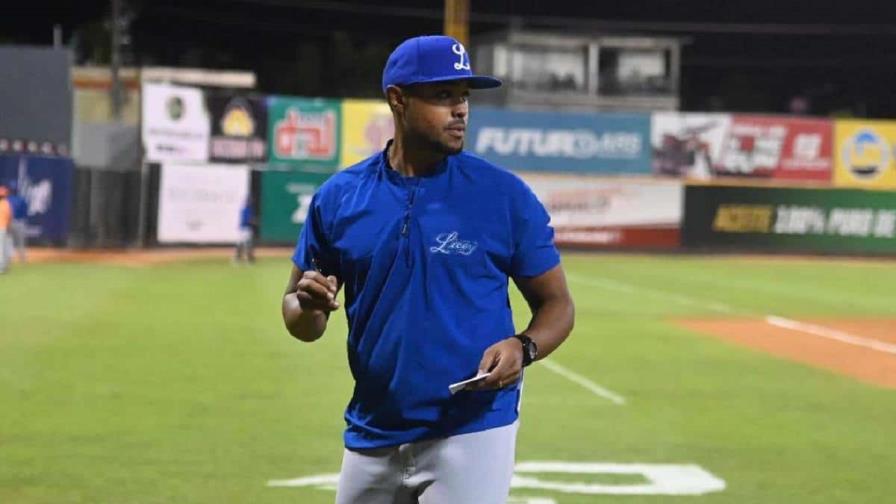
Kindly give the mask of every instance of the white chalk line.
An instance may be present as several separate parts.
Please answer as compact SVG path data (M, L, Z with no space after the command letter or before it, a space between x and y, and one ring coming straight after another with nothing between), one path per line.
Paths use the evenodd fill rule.
M608 289L632 294L647 295L671 300L683 304L708 308L714 311L730 314L738 311L734 308L723 303L695 298L690 296L637 286L605 278L587 278L567 273L567 278L573 282L595 287ZM619 405L623 405L627 402L624 397L552 361L543 359L542 363L550 370L580 385L596 395Z
M859 336L843 331L822 326L798 321L777 316L769 315L764 320L769 324L778 327L807 334L829 339L882 352L896 355L896 345L871 338Z
M583 387L598 396L618 405L623 405L627 402L624 397L604 387L581 375L572 371L561 365L551 360L544 359L539 362L551 371Z
M707 300L685 295L652 288L644 287L605 278L587 278L576 275L567 274L567 278L572 282L590 286L634 294L644 295L666 299L682 304L709 309L717 312L730 314L740 312L736 308L720 302Z
M588 278L575 275L568 275L570 281L585 285L628 293L653 297L667 300L681 304L699 307L722 313L749 315L747 311L737 309L727 304L706 300L691 296L666 291L659 289L642 287L627 283L605 278ZM770 325L847 344L866 348L890 354L896 355L896 344L886 342L853 334L843 331L774 315L765 315L763 320Z
M818 325L794 320L774 315L767 315L763 318L770 325L829 339L839 342L867 348L882 352L896 355L896 344L856 335L847 332ZM569 279L576 283L625 292L665 298L679 303L703 307L715 311L733 314L737 313L748 314L744 312L723 303L709 301L698 298L651 288L641 287L626 283L604 278L585 278L575 275L568 275Z

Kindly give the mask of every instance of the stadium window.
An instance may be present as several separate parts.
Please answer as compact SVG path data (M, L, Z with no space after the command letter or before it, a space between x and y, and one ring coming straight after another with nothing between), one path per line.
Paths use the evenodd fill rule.
M528 45L515 45L508 51L506 63L497 61L495 67L508 70L510 82L515 89L533 92L544 92L587 93L587 77L588 51L587 45L577 45L566 47L559 47ZM499 55L495 60L499 60L505 55Z
M673 87L671 66L672 55L670 49L658 48L632 48L605 46L601 46L599 50L598 65L599 74L598 85L598 94L610 96L631 95L665 95L670 94L674 91Z

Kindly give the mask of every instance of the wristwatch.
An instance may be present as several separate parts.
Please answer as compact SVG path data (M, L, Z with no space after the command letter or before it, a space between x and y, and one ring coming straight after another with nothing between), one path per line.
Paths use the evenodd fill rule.
M521 342L523 351L523 367L527 366L537 359L538 353L538 349L537 345L529 336L524 333L521 333L513 336Z

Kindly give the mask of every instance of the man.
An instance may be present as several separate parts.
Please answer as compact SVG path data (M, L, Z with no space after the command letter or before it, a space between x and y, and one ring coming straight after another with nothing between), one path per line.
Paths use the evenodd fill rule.
M244 259L249 264L253 264L255 260L254 251L254 230L257 224L257 221L255 216L252 196L248 194L240 211L239 238L235 248L233 263L237 264Z
M26 259L27 221L28 209L28 205L25 199L18 194L17 185L15 182L11 182L8 188L9 194L7 198L12 211L12 221L9 226L7 246L14 248L18 256L19 262L24 263ZM11 259L12 254L8 253Z
M8 190L6 186L0 184L0 274L6 273L9 261L9 246L7 242L9 239L9 229L12 222L12 209L8 199Z
M523 367L553 351L571 332L574 311L547 214L530 189L516 176L462 150L469 112L469 89L498 87L501 81L472 73L465 47L450 37L434 36L409 39L397 47L386 62L382 86L395 120L395 136L383 152L333 176L314 197L293 258L294 266L282 304L284 323L293 336L308 343L322 336L330 313L340 307L335 295L343 286L349 327L348 356L356 387L346 411L345 449L336 503L499 504L507 500L512 473ZM514 279L534 314L527 329L515 336L508 297L508 278ZM454 394L448 386L485 371L489 376Z

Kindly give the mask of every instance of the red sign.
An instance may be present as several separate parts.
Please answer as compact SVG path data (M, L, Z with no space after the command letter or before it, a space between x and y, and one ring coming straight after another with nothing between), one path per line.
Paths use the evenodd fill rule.
M734 115L728 132L724 139L719 156L713 167L716 174L724 176L744 176L796 180L831 181L833 168L832 149L833 130L831 120L800 119L765 116Z
M649 227L619 227L597 228L567 228L555 230L555 242L557 246L562 247L595 249L608 248L663 249L675 249L681 245L679 227L671 227L651 226Z
M280 158L301 157L312 159L326 159L334 157L337 153L335 140L336 136L335 127L336 121L335 114L331 111L316 113L301 112L295 108L288 108L284 119L275 122L275 154Z

